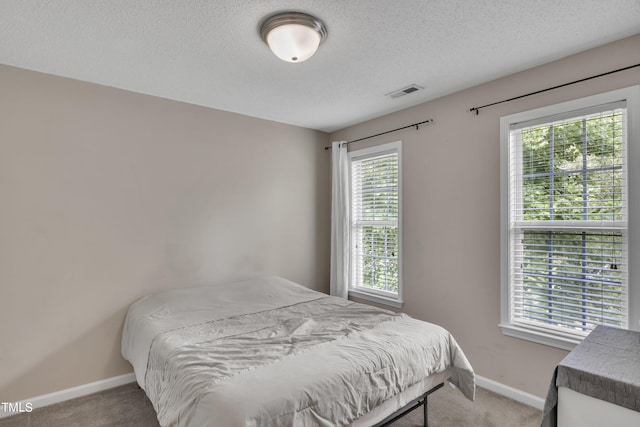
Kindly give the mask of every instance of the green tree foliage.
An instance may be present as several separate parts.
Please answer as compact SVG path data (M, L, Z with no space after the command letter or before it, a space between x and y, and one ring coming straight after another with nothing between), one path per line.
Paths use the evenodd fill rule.
M616 112L538 126L522 130L522 221L561 221L584 222L585 226L582 230L526 230L521 233L523 256L523 297L522 316L531 320L586 331L598 324L622 325L621 292L622 233L589 230L589 221L618 221L623 219L623 172L622 155L623 145L621 112Z
M399 246L398 229L398 168L397 155L393 154L366 160L360 164L360 173L361 179L359 197L355 202L358 219L355 224L358 250L360 257L361 286L392 292L398 292L398 250Z
M523 157L523 211L525 220L622 220L621 200L622 196L622 126L619 112L610 115L559 123L527 129L522 131Z
M393 292L398 292L398 227L372 226L362 227L362 283L365 287Z

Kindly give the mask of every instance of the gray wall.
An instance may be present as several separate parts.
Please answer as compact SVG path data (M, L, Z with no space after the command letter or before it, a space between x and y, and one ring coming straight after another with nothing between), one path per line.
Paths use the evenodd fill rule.
M482 110L479 115L469 112L469 108L516 96L627 66L640 62L640 35L626 39L479 86L330 134L331 140L350 140L432 118L436 121L417 130L411 129L351 145L355 148L397 140L403 140L404 264L404 311L415 317L443 325L453 333L479 375L542 397L546 394L553 368L568 352L505 336L500 332L500 260L499 256L500 194L499 160L500 154L499 118L505 115L628 86L640 84L640 72L638 68Z
M281 275L317 290L328 291L330 155L322 149L328 140L324 133L13 68L0 65L0 368L0 400L15 401L131 372L131 367L120 355L121 328L128 305L144 294L167 288L207 284L265 274Z

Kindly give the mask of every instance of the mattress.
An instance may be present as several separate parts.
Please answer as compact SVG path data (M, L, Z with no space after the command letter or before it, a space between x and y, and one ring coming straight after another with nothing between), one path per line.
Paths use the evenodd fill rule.
M130 307L123 330L122 354L132 365L139 385L145 390L157 413L161 426L281 426L286 425L357 426L359 421L387 416L413 394L423 392L433 378L446 376L470 399L474 399L475 383L473 369L451 334L440 326L417 320L405 315L325 295L279 277L267 277L226 284L168 291L142 298Z

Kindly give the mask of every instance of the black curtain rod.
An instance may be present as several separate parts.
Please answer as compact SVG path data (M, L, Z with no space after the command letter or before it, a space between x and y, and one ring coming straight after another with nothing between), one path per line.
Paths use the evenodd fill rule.
M420 125L428 123L431 123L435 120L429 119L424 121L416 123L384 132L369 136L350 141L345 142L344 144L349 144L372 138L390 133L409 128L414 127L418 130ZM330 149L333 147L329 146L323 148L326 150Z
M508 102L526 97L548 91L574 84L597 78L634 68L639 67L640 63L633 65L607 72L589 77L577 80L567 83L544 89L522 95L504 100L495 102L477 107L470 108L469 111L471 112L475 111L476 115L478 115L480 109L492 106L499 104Z

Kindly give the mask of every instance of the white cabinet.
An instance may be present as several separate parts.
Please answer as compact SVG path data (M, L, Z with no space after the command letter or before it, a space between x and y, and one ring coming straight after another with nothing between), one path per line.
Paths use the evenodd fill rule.
M640 333L632 331L602 326L598 326L561 361L554 372L543 413L542 427L640 427Z
M640 426L640 413L609 402L584 395L566 387L558 387L558 394L557 423L558 427L619 427Z

